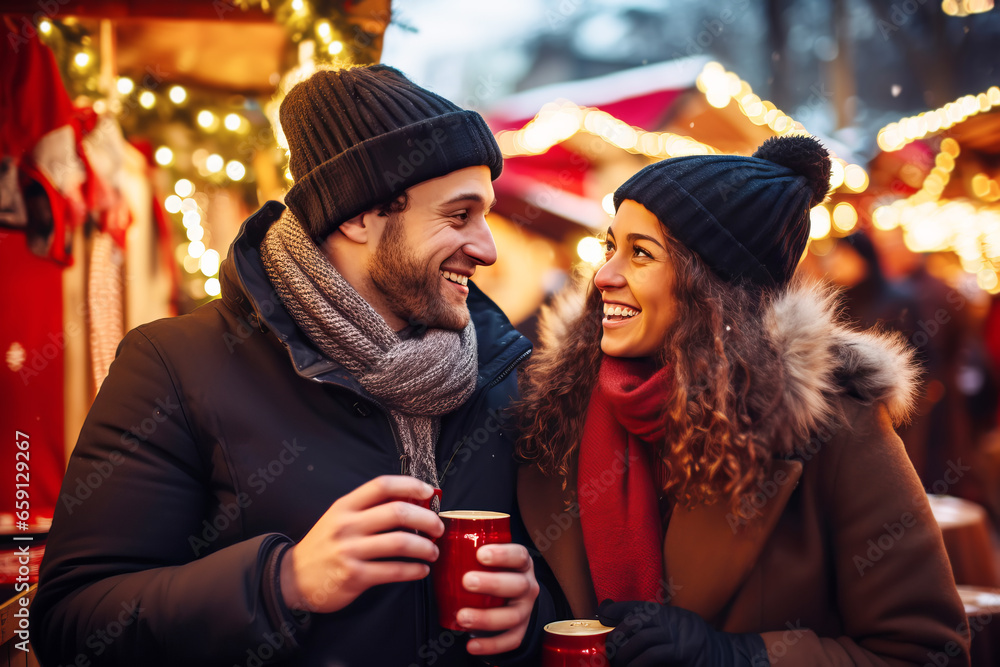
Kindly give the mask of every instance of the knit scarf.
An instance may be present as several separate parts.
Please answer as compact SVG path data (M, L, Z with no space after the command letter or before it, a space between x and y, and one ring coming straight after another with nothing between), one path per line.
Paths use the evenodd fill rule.
M475 389L478 367L476 334L471 322L461 331L428 328L423 335L402 339L335 268L290 211L286 210L279 220L270 227L260 248L262 262L276 292L297 324L324 354L344 367L388 412L409 463L409 474L436 487L439 483L434 448L441 416L455 410L466 401Z
M663 529L658 503L658 493L650 452L650 445L664 440L663 409L670 383L669 368L655 369L648 361L603 356L597 384L590 399L578 460L577 489L584 543L597 599L621 601L655 600L663 579Z

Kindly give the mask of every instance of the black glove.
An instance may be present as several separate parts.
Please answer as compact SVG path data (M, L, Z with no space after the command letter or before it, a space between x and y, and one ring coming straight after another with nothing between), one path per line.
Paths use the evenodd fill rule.
M598 608L598 618L602 624L617 627L607 637L608 656L615 667L762 667L770 664L764 642L760 634L736 634L717 631L695 613L678 607L660 605L650 602L614 602L608 599Z

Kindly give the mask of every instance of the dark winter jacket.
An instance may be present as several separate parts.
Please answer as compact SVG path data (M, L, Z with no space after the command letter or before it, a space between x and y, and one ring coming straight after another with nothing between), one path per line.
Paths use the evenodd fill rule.
M32 640L43 665L349 665L481 665L464 651L465 637L439 628L429 579L369 589L344 610L330 614L292 615L281 601L275 568L278 551L304 536L335 500L376 476L400 472L400 453L386 412L344 370L318 353L279 303L259 261L257 246L284 206L270 201L246 221L222 269L223 297L187 315L143 325L127 335L85 423L65 477L32 612ZM530 345L488 298L471 284L468 302L478 339L479 376L476 391L462 408L442 418L438 450L444 509L469 508L510 512L518 529L511 433L498 416L516 393L516 367L530 355ZM542 592L524 645L512 662L537 646L540 622L552 616L550 597Z

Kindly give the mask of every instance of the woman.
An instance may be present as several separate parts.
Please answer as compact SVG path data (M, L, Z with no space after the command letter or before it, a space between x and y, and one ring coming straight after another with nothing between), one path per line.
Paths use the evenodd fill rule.
M621 186L615 194L616 215L607 235L607 255L577 313L567 312L567 301L549 313L542 349L528 369L520 410L522 467L518 493L524 522L563 589L573 617L594 617L617 628L608 638L614 665L968 665L966 621L940 535L924 493L893 427L906 419L914 399L916 370L906 343L888 335L853 330L838 320L836 301L829 291L792 280L808 239L809 209L824 200L829 184L830 156L812 137L770 139L752 156L685 156L650 165Z

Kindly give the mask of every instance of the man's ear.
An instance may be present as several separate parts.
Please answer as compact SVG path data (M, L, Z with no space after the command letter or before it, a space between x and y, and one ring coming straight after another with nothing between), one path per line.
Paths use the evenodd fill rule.
M366 226L364 222L364 214L360 214L344 222L340 225L335 233L341 233L354 243L363 244L367 242L370 230Z
M376 240L384 226L387 217L373 209L358 215L339 225L338 231L355 243L366 244L373 240Z

